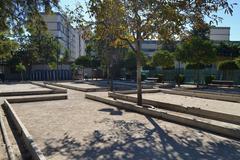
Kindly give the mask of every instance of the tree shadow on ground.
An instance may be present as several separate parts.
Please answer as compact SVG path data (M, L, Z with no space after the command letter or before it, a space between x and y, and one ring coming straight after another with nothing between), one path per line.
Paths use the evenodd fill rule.
M116 108L117 109L111 108L105 108L98 110L104 112L109 112L111 116L112 115L122 115L123 114L122 111Z
M67 133L65 133L63 138L59 139L50 139L46 140L43 152L46 156L54 156L58 155L62 156L66 159L82 159L93 160L97 159L112 160L123 160L127 159L134 160L138 160L145 159L143 160L166 159L185 159L183 160L210 159L228 159L235 160L240 159L240 142L232 140L212 138L212 136L208 136L207 133L192 129L192 131L183 131L186 133L177 134L162 128L155 119L148 117L147 118L153 127L150 127L145 124L138 121L128 121L120 120L104 119L97 123L102 123L108 127L108 130L96 130L90 135L84 138L81 142L71 136ZM208 140L204 140L207 136Z

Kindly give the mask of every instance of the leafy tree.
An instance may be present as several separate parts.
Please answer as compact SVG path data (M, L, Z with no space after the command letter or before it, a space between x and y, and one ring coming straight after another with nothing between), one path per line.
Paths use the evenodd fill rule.
M128 74L131 75L136 75L136 67L137 69L136 65L137 67L136 55L133 51L129 50L125 55L124 60L124 67L125 67ZM141 53L141 62L144 66L146 64L147 60L147 59L144 53L142 51Z
M221 42L221 43L217 45L217 56L221 59L232 59L237 57L240 56L240 46L239 44L235 44L230 42Z
M238 59L237 57L235 61L239 68L240 68L240 56Z
M12 57L14 52L16 51L19 45L14 41L8 38L6 34L7 33L1 32L0 33L0 59L2 59L6 60Z
M187 63L185 67L185 69L187 69L191 70L192 68L192 70L203 69L205 68L205 65L202 63Z
M237 61L231 60L227 60L220 62L218 65L218 69L221 70L235 70L239 69L239 67L236 62Z
M200 68L200 65L203 64L210 64L216 61L216 50L214 46L211 41L203 39L199 37L194 36L189 39L185 40L182 44L178 46L176 53L176 57L183 62L197 65L197 68ZM199 86L199 70L197 69L198 70L197 77L197 86Z
M16 71L20 73L21 73L21 79L23 82L23 72L27 71L26 70L26 67L21 63L20 63L16 65Z
M155 53L154 54L152 58L152 62L154 66L160 66L165 69L172 68L174 67L174 57L173 53L170 52L166 50L159 50Z
M152 38L157 38L161 40L168 40L174 38L176 34L180 34L185 28L186 23L194 19L196 21L197 21L206 15L212 20L218 21L218 16L213 14L219 9L225 9L227 12L232 13L232 9L228 6L227 0L219 1L212 0L205 2L207 1L163 1L153 0L149 1L135 0L90 0L90 12L96 19L97 25L97 29L102 34L101 39L108 31L113 39L116 39L115 43L123 41L127 43L136 55L137 63L137 89L138 105L142 105L141 68L142 68L141 59L141 44L142 40ZM115 5L109 5L113 3Z
M78 65L82 66L83 68L83 79L85 75L84 76L85 72L84 74L84 68L91 67L91 57L89 56L81 56L75 60L75 64Z
M27 23L32 23L32 21L36 16L40 16L40 11L45 11L46 13L50 13L53 6L57 6L59 1L57 0L37 0L31 1L13 0L15 1L7 0L2 0L0 4L0 32L8 30L18 31L22 32L24 28L25 28Z

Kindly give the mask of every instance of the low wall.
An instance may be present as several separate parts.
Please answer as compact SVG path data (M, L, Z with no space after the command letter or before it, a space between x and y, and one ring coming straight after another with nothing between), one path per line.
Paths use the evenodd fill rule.
M102 91L106 91L109 89L107 87L97 88L84 88L78 87L67 85L54 83L50 82L46 82L46 83L51 85L65 88L79 91L88 92L95 92Z
M59 100L63 100L68 98L68 96L64 94L65 95L51 95L37 96L27 97L21 98L23 97L19 98L9 98L6 100L10 103L18 103L31 102L44 101Z
M10 104L6 99L4 102L4 104L5 110L7 114L7 116L11 119L14 124L15 128L16 127L18 134L19 132L20 137L28 150L34 160L46 160L46 159L41 151L38 147L36 143L34 141L32 137L17 115Z
M228 94L220 93L216 93L201 91L197 91L181 90L173 90L161 89L161 92L169 94L174 94L179 95L190 96L202 98L218 100L233 102L237 102L240 103L240 96L236 94Z
M40 86L41 87L50 89L54 91L54 93L67 93L67 90L65 89L60 88L48 85L48 82L41 83L37 82L35 82L31 81L30 83L34 85Z
M168 110L180 112L194 115L202 117L207 118L213 119L225 122L236 124L240 124L240 116L233 115L222 113L205 110L199 108L189 107L184 107L180 105L178 105L157 101L146 99L144 99L142 100L143 104L146 104L154 106L154 107ZM135 97L125 95L117 93L109 92L108 95L113 98L127 101L136 103L137 102L137 98Z
M85 97L89 99L90 99L118 107L118 108L132 111L138 113L156 118L161 119L180 124L188 126L195 128L201 129L207 131L217 134L227 137L236 139L240 139L240 131L235 129L229 128L224 127L212 124L207 123L202 121L197 120L197 119L179 116L174 115L166 113L167 112L162 112L150 109L149 109L139 106L125 102L112 100L108 98L103 98L99 96L88 94L86 94Z

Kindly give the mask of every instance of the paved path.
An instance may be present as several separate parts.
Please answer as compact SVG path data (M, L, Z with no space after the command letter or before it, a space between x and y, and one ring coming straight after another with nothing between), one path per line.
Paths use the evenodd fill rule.
M26 127L33 136L40 148L48 159L66 160L69 159L84 159L89 160L102 159L106 160L123 159L142 159L146 160L155 159L216 159L240 159L240 142L214 135L209 133L160 120L158 120L134 113L124 111L108 105L83 98L85 93L76 91L68 90L69 96L68 100L41 102L18 104L13 104L14 109ZM107 95L100 92L95 94Z

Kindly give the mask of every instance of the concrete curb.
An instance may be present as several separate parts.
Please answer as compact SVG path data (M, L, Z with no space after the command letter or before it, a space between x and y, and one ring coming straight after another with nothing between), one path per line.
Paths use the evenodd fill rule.
M31 81L30 83L34 85L41 86L39 87L47 88L53 90L54 93L67 93L67 90L65 89L59 88L52 86L48 85L48 82L40 83Z
M133 94L137 93L137 90L125 90L123 91L117 91L114 93L127 94ZM160 92L160 89L142 89L142 93L156 93Z
M208 92L195 91L181 90L174 90L160 89L160 92L168 94L172 94L179 95L189 96L203 98L217 100L225 101L234 102L240 103L240 96L239 96L236 94L217 94L217 93L215 94L211 92L212 93Z
M59 100L63 100L68 98L68 96L64 94L65 95L51 95L37 96L18 98L9 98L6 100L10 103L18 103L31 102L44 101Z
M145 99L142 100L143 104L146 104L154 106L154 107L164 109L178 112L185 113L201 117L206 118L212 119L224 122L236 124L240 125L240 116L233 115L222 113L206 110L198 108L190 107L184 107L180 105L178 105L157 101ZM125 95L117 93L109 92L108 95L113 98L127 101L136 103L137 102L137 98L135 97Z
M43 91L27 91L13 92L2 92L1 91L0 96L4 97L5 96L18 96L31 95L35 95L50 94L56 94L56 91L52 90L49 91L45 90Z
M179 124L196 128L211 132L219 135L235 139L240 139L240 131L236 129L227 128L220 126L203 122L193 118L189 118L173 115L166 112L162 112L145 108L132 104L124 102L117 101L89 94L86 94L85 97L89 99L90 99L104 103L115 106L119 108L129 110L138 113L156 118L165 120Z
M36 160L46 160L46 159L41 151L38 147L36 143L34 141L32 137L29 133L28 131L20 120L19 118L8 101L6 100L4 100L4 106L6 111L9 118L11 118L11 119L15 126L17 130L17 131L21 137L20 137L23 141L23 142L30 153L33 159Z
M15 160L14 152L13 151L10 140L9 139L7 134L7 130L6 130L2 116L1 114L0 117L0 124L3 137L4 142L5 142L7 153L9 160Z
M53 83L47 82L47 84L59 87L61 87L74 90L86 92L93 92L106 91L109 89L105 87L101 88L83 88L77 87L66 85Z

